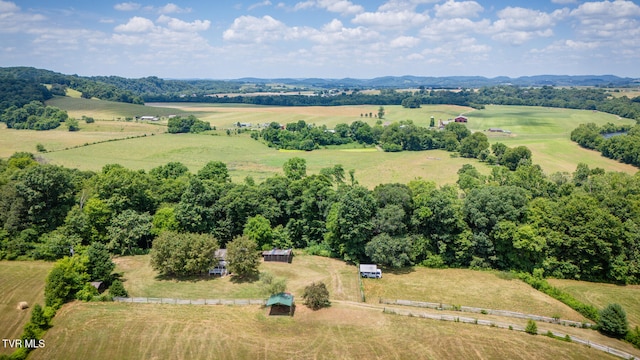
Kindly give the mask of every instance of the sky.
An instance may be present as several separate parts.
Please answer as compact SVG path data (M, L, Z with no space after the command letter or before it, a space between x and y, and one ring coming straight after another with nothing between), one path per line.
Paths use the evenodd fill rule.
M82 76L112 75L134 78L153 76L176 79L198 78L213 79L232 79L244 77L281 78L371 78L383 76L467 76L598 75L612 74L624 77L640 78L640 0L591 1L569 0L510 1L502 0L459 1L455 0L327 0L172 1L152 0L114 1L36 0L12 1L0 0L0 67L29 66Z

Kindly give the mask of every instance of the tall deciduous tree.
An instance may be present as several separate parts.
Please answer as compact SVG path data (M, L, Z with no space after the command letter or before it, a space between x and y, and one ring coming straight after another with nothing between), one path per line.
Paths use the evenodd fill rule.
M306 176L306 160L298 157L293 157L285 162L283 166L283 171L284 169L285 176L291 180L299 180Z
M257 243L245 236L240 236L227 244L227 254L228 270L233 274L241 278L251 278L258 275L258 269L260 262L260 254L258 250Z
M147 213L139 213L133 210L125 210L111 221L111 225L107 227L109 242L106 247L113 252L123 255L128 254L133 254L134 250L140 247L142 242L150 239L152 223L152 217Z
M178 233L170 231L164 231L154 241L150 255L152 268L163 275L176 276L180 276L197 275L206 272L214 264L215 252L219 248L217 240L213 236L206 234Z

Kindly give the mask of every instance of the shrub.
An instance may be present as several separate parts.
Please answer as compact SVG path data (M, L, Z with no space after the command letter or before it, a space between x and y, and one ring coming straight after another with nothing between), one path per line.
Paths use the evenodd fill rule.
M39 142L36 146L36 150L39 152L45 152L47 151L44 145L40 143Z
M614 303L608 305L601 311L598 324L600 332L606 335L617 338L624 338L628 331L628 323L626 313L620 304Z
M304 303L306 306L314 310L317 310L321 308L330 306L329 293L324 282L314 283L306 287L305 287L303 295Z
M525 328L525 332L532 335L536 335L538 332L536 321L529 319Z
M92 297L99 295L98 291L94 286L89 283L86 283L81 290L79 290L76 294L76 298L79 300L86 301L90 301L94 298Z
M112 284L109 289L109 292L111 296L118 297L128 297L128 293L124 287L122 282L119 280L114 280Z
M626 341L632 344L637 348L640 348L640 330L637 325L633 330L629 330L625 338Z

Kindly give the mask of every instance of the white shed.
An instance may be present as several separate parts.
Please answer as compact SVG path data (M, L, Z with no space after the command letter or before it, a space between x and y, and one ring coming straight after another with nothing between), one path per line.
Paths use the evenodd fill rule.
M376 267L378 266L374 264L360 264L359 267L360 275L361 277L372 278L382 278L382 271Z

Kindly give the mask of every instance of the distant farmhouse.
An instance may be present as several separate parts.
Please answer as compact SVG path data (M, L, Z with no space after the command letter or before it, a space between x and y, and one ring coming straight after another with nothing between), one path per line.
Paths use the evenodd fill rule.
M144 121L159 121L160 119L158 117L154 116L143 116L139 117L139 120Z
M290 263L292 262L293 254L292 249L277 249L276 248L267 251L263 251L262 255L265 262L283 262Z
M453 120L457 123L466 123L468 122L468 118L464 116L461 116L463 115L457 117Z

